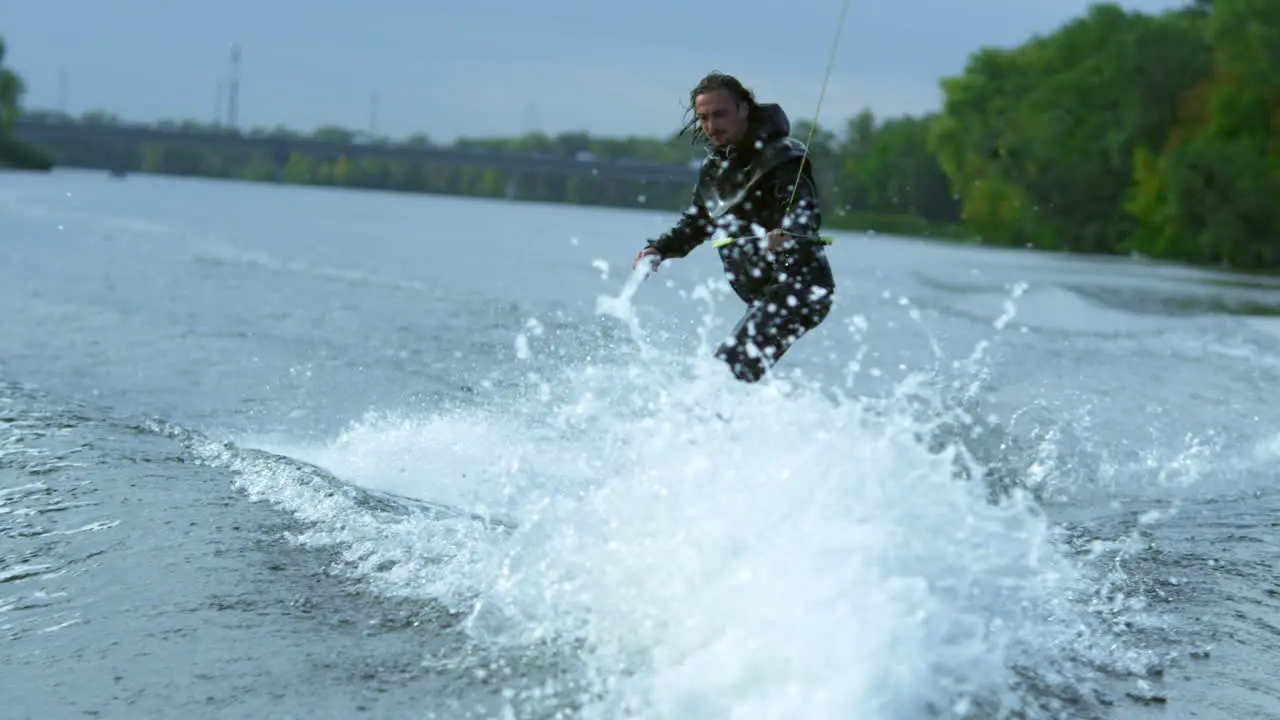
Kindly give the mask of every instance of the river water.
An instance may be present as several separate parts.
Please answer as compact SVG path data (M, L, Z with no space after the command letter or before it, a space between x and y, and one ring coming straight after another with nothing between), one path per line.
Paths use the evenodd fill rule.
M1277 577L1280 339L1280 289L1265 282L1126 259L1077 258L840 233L830 252L839 285L834 313L759 386L740 386L708 355L741 313L708 246L628 288L632 254L675 217L657 213L150 177L0 174L0 689L6 718L908 718L1263 718L1280 716L1280 581Z

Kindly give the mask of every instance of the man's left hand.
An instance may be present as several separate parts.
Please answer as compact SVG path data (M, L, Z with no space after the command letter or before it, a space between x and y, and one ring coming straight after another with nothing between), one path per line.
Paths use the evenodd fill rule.
M769 232L766 237L768 249L773 252L778 252L784 249L789 241L789 234L780 229L776 229Z

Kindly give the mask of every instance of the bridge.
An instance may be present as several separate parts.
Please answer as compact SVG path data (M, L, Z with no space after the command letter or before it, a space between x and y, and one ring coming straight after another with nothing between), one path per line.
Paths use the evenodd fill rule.
M20 115L12 125L13 134L43 148L57 160L58 146L72 143L121 146L161 145L175 147L257 151L269 154L282 166L293 153L323 161L332 161L344 156L350 159L373 158L414 163L503 170L513 178L527 174L557 174L692 185L697 177L696 165L664 163L640 160L507 152L483 149L446 148L421 145L378 143L357 140L351 143L282 134L247 135L230 129L225 131L167 128L136 124L97 124L40 119Z

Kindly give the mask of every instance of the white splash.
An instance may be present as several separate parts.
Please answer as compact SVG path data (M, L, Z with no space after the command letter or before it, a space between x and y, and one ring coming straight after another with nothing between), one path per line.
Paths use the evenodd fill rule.
M1072 600L1088 594L1074 564L1050 542L1045 518L1024 494L993 505L982 485L956 477L957 450L929 448L917 407L938 401L921 378L911 377L893 398L832 402L821 389L796 381L743 387L703 354L691 360L651 350L646 362L568 367L532 404L524 397L430 415L370 415L326 445L277 450L323 466L348 482L515 521L515 530L496 531L460 518L380 520L348 499L287 483L269 473L245 473L245 488L318 523L300 541L343 545L355 569L381 592L433 599L468 615L465 630L491 657L537 651L570 653L576 670L545 678L532 694L582 706L584 718L920 718L929 706L961 714L978 698L1016 706L1013 665L1051 663L1080 640L1086 611ZM644 262L632 272L617 298L599 298L600 307L634 322L629 302L650 270ZM513 709L533 697L510 690ZM855 316L851 329L861 332L868 322Z
M607 280L609 276L610 267L608 262L603 259L597 258L590 263L595 268L600 271L601 275L600 276L601 280Z

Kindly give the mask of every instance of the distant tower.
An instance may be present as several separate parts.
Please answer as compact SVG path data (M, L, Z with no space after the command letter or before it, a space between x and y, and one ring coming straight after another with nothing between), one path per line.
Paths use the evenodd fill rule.
M526 108L526 134L532 134L538 132L538 112L536 103L530 102Z
M239 44L232 44L230 54L230 65L231 65L228 94L227 123L233 128L238 127L239 73L241 54Z
M69 81L66 69L59 69L57 79L57 107L59 111L65 114L68 110L68 87Z

